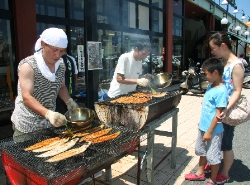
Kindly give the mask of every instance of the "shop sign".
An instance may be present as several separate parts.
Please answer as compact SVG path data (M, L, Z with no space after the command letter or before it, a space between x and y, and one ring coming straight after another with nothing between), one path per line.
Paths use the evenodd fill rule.
M84 54L84 46L82 45L77 45L77 49L78 59L78 71L80 72L84 72L85 71L85 67Z
M164 56L165 52L165 47L163 47L162 49L162 53Z
M87 42L88 59L88 70L90 70L103 69L102 60L102 46L101 42L94 42L91 41Z

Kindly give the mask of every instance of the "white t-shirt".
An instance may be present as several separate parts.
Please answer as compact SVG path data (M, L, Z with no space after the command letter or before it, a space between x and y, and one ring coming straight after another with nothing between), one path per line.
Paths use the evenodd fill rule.
M123 74L125 78L136 79L138 79L139 75L142 74L142 61L136 61L133 57L133 52L135 51L133 51L129 53L122 54L119 59L114 73L112 81L110 85L110 88L108 92L108 96L112 98L135 90L137 85L138 84L125 84L117 82L117 73Z

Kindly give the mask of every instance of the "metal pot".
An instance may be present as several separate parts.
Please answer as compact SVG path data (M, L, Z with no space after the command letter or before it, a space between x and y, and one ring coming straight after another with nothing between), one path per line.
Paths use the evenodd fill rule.
M171 84L172 80L172 74L165 72L164 73L160 73L155 76L154 77L153 81L153 85L159 88L163 88L167 87Z
M84 108L78 108L73 111L68 111L64 114L66 118L67 121L73 126L84 127L88 125L92 122L95 117L95 113L92 109Z

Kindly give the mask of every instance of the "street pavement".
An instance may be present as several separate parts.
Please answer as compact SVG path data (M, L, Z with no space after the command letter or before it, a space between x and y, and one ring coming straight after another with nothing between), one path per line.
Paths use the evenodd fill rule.
M208 173L206 181L188 181L184 179L184 175L191 172L195 172L197 170L199 157L195 155L194 148L196 140L198 126L201 110L202 96L189 93L182 96L181 100L178 106L179 110L178 117L177 142L176 157L176 168L171 170L170 163L171 159L170 155L163 161L160 164L154 171L154 185L205 185L209 177ZM250 155L249 148L250 138L249 133L250 124L244 124L237 126L235 130L234 143L235 160L230 171L231 180L224 184L237 185L250 185ZM137 183L137 153L133 153L132 155L124 157L112 165L112 185L133 185ZM157 164L171 149L171 137L157 136L156 134L154 147L155 151L154 156L154 163ZM156 129L159 130L171 131L172 129L171 123L173 119L169 119ZM140 185L147 185L146 166L145 161L141 172ZM101 176L97 178L96 185L108 184L109 183L104 183L105 171L104 169ZM0 172L0 185L5 184L5 178L4 171L1 167ZM250 89L243 89L241 93L245 95L250 103ZM0 130L0 134L6 134L6 130L12 127L6 128ZM146 140L141 143L142 150L146 148ZM169 88L170 91L178 88L178 85L174 85ZM94 185L93 181L87 182L83 184L87 185Z

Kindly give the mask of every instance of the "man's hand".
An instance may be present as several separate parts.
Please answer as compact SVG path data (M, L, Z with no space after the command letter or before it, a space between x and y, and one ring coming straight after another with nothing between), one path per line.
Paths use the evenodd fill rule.
M210 141L212 137L212 133L210 132L205 132L203 138L203 140L201 141L205 142Z
M67 107L68 110L72 110L72 111L80 107L78 105L71 97L66 103Z
M48 110L45 116L47 120L49 120L51 124L55 127L59 127L66 124L66 120L65 116L57 112L54 112L50 110Z
M137 83L139 86L143 86L144 87L148 86L149 82L149 80L145 78L139 78L141 79L137 79Z

